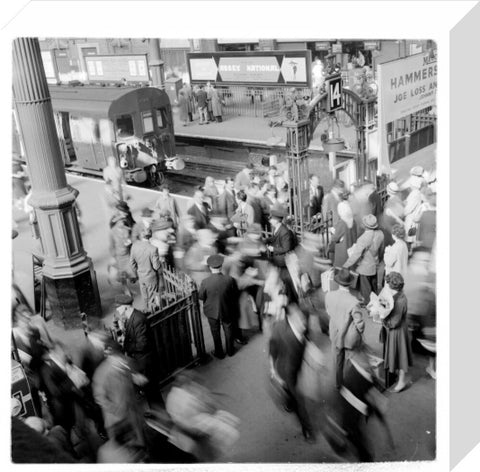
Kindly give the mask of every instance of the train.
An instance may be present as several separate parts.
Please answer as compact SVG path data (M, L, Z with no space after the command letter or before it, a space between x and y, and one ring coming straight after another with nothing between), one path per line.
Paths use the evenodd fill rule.
M154 87L102 86L92 86L79 84L53 85L49 86L54 117L61 150L66 167L85 174L101 175L109 156L114 156L122 169L127 182L157 186L163 181L165 172L172 169L182 170L185 164L176 154L174 128L171 104L165 91Z

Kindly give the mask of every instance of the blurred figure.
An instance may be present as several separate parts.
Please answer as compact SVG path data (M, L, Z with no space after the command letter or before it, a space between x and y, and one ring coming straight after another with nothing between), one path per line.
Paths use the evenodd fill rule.
M401 274L397 272L390 272L386 279L389 287L393 294L394 301L394 305L393 309L390 313L383 321L383 327L381 333L381 339L384 344L384 367L387 374L395 374L398 370L398 380L389 391L397 393L401 391L407 386L406 375L408 369L412 364L412 356L407 323L407 314L408 312L407 299L403 292L404 280ZM388 386L388 378L386 384Z
M131 229L133 229L134 225L135 225L135 221L132 216L129 205L126 202L122 201L116 205L115 210L116 210L112 218L117 218L115 217L120 216L124 221L125 225Z
M241 237L246 230L247 226L253 224L255 219L255 213L253 208L247 201L247 195L245 191L239 190L236 195L237 209L231 220L233 224Z
M195 230L204 229L207 227L210 220L209 214L210 210L207 203L205 201L205 197L204 192L202 187L198 187L195 191L193 197L193 203L188 209L186 213L193 217Z
M341 180L338 179L334 181L333 186L330 192L326 194L323 203L323 216L325 221L328 217L330 210L332 213L332 224L334 227L337 223L339 218L337 207L341 200L342 201L341 195L345 192L345 183Z
M266 247L262 239L262 230L260 225L254 223L248 226L244 238L240 242L237 249L241 256L243 261L248 265L253 265L255 260L258 259L264 255L266 251Z
M322 207L324 192L323 188L320 184L320 181L317 175L312 174L309 176L310 186L310 213L311 217L312 217L322 212Z
M275 187L276 185L277 171L277 167L275 166L270 166L267 173L268 177L268 180L269 184Z
M275 186L276 185L269 185L267 188L265 199L266 203L268 206L270 210L274 205L278 203L277 200L277 190Z
M247 204L251 206L253 210L253 223L257 224L262 225L263 221L263 210L261 198L259 194L260 191L258 183L253 182L248 186L247 193Z
M382 213L383 209L381 199L377 191L375 186L372 182L368 181L364 185L368 203L369 206L368 211L369 214L372 214L378 219Z
M385 276L392 272L396 272L401 273L402 277L406 277L408 262L408 248L405 242L405 237L406 235L404 226L396 224L392 229L392 236L394 244L385 248L384 260L385 262Z
M210 95L211 93L211 100L212 114L217 123L221 123L223 121L222 114L222 107L223 101L219 95L218 91L217 90L214 86L211 86Z
M343 381L343 375L346 353L354 349L361 340L361 337L365 327L362 311L358 299L350 293L349 289L353 279L353 277L347 269L341 269L335 276L334 280L339 286L338 290L330 291L325 295L325 305L327 313L330 318L329 333L332 345L332 352L336 375L336 386L338 390L341 386Z
M228 412L218 409L213 397L204 386L200 384L194 374L190 373L183 373L177 376L166 400L166 409L174 424L171 434L171 442L180 449L191 455L199 462L211 462L225 453L235 443L239 436L238 430L239 420Z
M234 188L236 192L243 190L245 191L248 187L251 181L251 175L254 168L253 164L250 163L236 175L234 183Z
M210 228L214 234L215 238L215 244L217 252L225 255L227 251L228 241L231 235L227 229L228 223L228 219L220 214L211 214Z
M209 229L201 229L197 231L197 242L192 245L185 254L184 261L185 268L191 277L196 283L198 287L204 279L210 275L208 268L207 261L208 257L217 253L217 250L215 246L215 234Z
M189 107L188 103L188 99L186 96L185 92L183 88L179 90L177 102L179 110L179 118L182 123L182 126L187 126L188 118Z
M328 412L324 428L325 437L335 452L344 457L348 454L353 454L355 458L350 460L357 460L363 462L372 462L374 457L368 446L368 435L364 428L369 417L374 414L384 427L388 444L391 449L395 448L389 428L385 418L385 414L387 410L387 401L377 387L378 383L375 378L363 343L353 349L349 357L346 361L343 381L340 390L333 392L328 402Z
M175 266L181 270L185 270L184 257L186 253L189 249L197 240L196 231L194 227L194 220L192 216L187 214L181 218L180 223L176 237L176 245L174 251Z
M417 243L418 247L431 252L433 248L436 236L436 194L432 193L426 196L423 205L422 213L418 223L417 238Z
M168 213L172 220L175 229L178 227L180 213L178 207L176 200L170 195L170 188L168 184L162 184L160 187L160 194L158 199L155 205L155 210L159 213L163 213L168 211Z
M107 159L107 165L103 171L103 178L106 184L105 187L105 200L109 214L113 213L117 204L127 199L124 189L126 184L123 171L117 163L117 159L113 156L109 156Z
M121 346L109 337L105 344L105 359L96 370L93 379L93 391L95 399L102 409L106 429L110 438L114 438L118 427L124 427L132 432L132 439L129 443L140 448L145 447L143 412L138 402L135 390L134 381L138 383L144 382L141 377L132 370L122 352Z
M150 242L152 234L150 229L146 229L142 231L140 240L133 243L130 255L130 264L134 274L137 277L144 306L145 312L153 312L159 304L159 293L160 270L161 266L158 251Z
M287 308L287 315L285 319L274 324L272 334L269 343L270 374L273 382L276 382L285 392L285 398L284 409L287 411L294 411L298 418L302 427L302 432L306 441L313 442L315 439L313 429L307 412L305 406L305 401L303 397L297 389L297 379L302 363L305 346L305 336L307 325L307 321L305 316L298 306L290 304Z
M322 243L320 235L313 234L313 233L308 232L304 233L303 238L299 245L295 249L295 253L297 257L300 269L300 273L308 275L309 280L314 288L318 288L321 284L321 274L317 262L320 255L320 250Z
M20 162L13 160L12 163L12 185L13 199L15 207L21 210L24 208L24 200L27 194L26 181L27 176L22 167Z
M131 296L131 292L128 286L128 281L132 281L135 279L130 262L130 250L132 245L130 228L125 223L125 221L119 214L111 220L110 241L110 254L112 258L112 262L111 266L114 268L115 278L122 286L124 293Z
M135 224L132 230L131 237L133 243L141 239L141 234L146 231L150 229L153 222L153 212L150 208L146 207L141 210L141 218L139 222Z
M358 239L352 248L348 258L343 267L348 269L354 267L359 276L359 290L367 305L370 300L370 293L377 290L377 273L380 262L383 261L384 251L384 233L379 229L375 215L367 215L362 220L365 231Z
M204 198L209 207L211 211L216 211L216 203L219 192L216 185L213 177L208 176L205 178L204 191Z
M396 182L393 181L388 184L386 189L388 198L385 204L383 213L379 220L379 225L385 236L385 245L389 246L394 243L392 235L393 226L397 224L403 225L404 211L404 206L403 201L401 198L401 192L400 188Z
M350 205L345 201L341 201L338 205L337 209L339 218L334 228L334 232L331 238L328 249L328 257L332 260L335 267L342 267L348 258L348 251L354 244L357 240L357 226Z
M404 213L405 217L405 227L407 234L406 241L409 245L410 251L416 239L417 225L422 215L423 207L422 205L423 201L423 196L421 190L424 183L424 179L418 175L422 169L421 167L411 169L411 176L408 182L408 184L410 191L405 201Z
M203 303L203 312L208 320L214 342L215 348L213 355L219 359L223 359L225 355L222 345L220 330L221 325L225 333L226 351L229 356L234 356L234 325L238 318L239 294L237 284L232 277L221 273L223 258L221 255L213 255L207 258L207 262L212 274L206 278L201 282L198 294L199 298Z
M162 267L162 268L166 267L175 268L174 250L174 246L176 242L175 231L173 227L173 223L169 220L161 219L152 224L152 236L150 243L157 248L158 254Z

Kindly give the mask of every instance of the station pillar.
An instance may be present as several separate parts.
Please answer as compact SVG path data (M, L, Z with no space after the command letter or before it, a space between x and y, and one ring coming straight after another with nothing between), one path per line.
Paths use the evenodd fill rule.
M158 38L149 38L149 46L148 57L150 69L152 84L153 86L162 90L166 89L165 88L165 83L164 62L161 58L160 41Z
M44 71L38 38L18 38L13 41L13 96L24 146L29 175L32 187L32 196L30 202L36 212L43 254L43 277L45 281L46 293L54 321L69 329L81 327L81 313L86 313L89 318L101 316L101 308L95 276L91 260L84 250L76 214L75 203L78 191L67 184L64 167L55 125L50 95Z

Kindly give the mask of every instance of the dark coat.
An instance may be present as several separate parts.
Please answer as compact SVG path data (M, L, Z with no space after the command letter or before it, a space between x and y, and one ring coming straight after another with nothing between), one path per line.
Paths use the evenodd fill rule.
M237 206L235 195L227 191L222 192L217 198L216 203L216 211L223 216L228 218L230 220L235 213Z
M322 206L324 194L324 191L322 186L318 186L317 189L317 195L312 196L311 200L310 201L310 208L311 216L313 216L317 214L322 212Z
M200 211L196 204L193 204L186 212L194 218L194 224L195 230L204 229L208 226L209 220L209 209L207 204L203 203L204 208L204 212Z
M291 230L289 230L286 226L282 224L278 230L269 238L268 243L273 246L273 262L277 265L281 267L285 267L285 256L288 252L292 251L295 247L295 238Z
M260 199L255 197L251 197L247 198L247 203L250 204L253 209L254 213L254 221L252 222L262 225L264 220L263 215L264 211L263 210L262 204Z
M278 322L274 325L269 344L269 353L273 360L274 367L279 376L286 382L288 390L294 394L298 374L300 370L302 363L305 346L305 342L301 342L297 339L290 326L286 318Z
M146 314L134 309L125 326L125 333L124 350L127 356L132 358L134 361L135 367L138 372L145 374L149 366L152 350Z
M370 205L371 213L378 219L383 211L381 198L380 198L379 194L375 191L374 191L368 196L368 201Z
M354 220L352 228L348 228L347 224L342 220L340 219L335 226L335 231L333 235L328 248L329 258L333 260L334 267L342 267L348 258L348 254L347 250L356 242L358 236L356 223ZM333 257L329 254L333 253Z
M203 310L206 317L213 319L218 319L226 323L232 322L238 318L239 308L239 291L236 281L231 276L220 273L211 275L202 281L200 287L198 295L199 299L203 301Z

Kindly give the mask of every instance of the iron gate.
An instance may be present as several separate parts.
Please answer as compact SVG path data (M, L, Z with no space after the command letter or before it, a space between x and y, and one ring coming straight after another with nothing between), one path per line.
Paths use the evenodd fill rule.
M168 380L172 375L202 359L205 355L205 346L196 284L188 275L171 268L163 268L163 288L160 298L160 308L147 317L153 341L154 361L159 371L158 375L162 383Z

